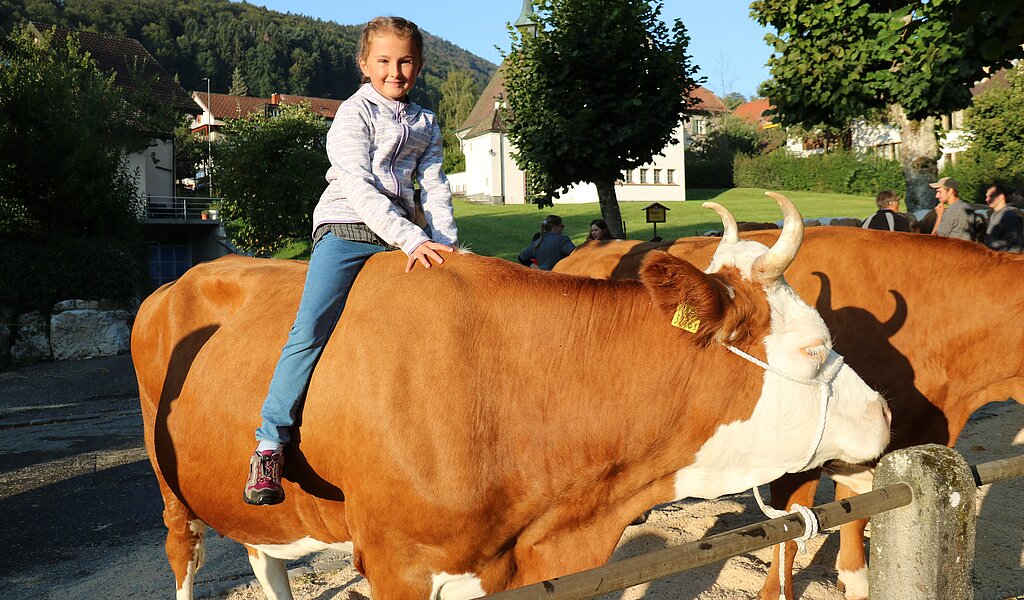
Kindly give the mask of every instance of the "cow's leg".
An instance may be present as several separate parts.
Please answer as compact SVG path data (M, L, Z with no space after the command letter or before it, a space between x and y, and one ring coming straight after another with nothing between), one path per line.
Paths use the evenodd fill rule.
M253 547L247 545L246 548L250 565L268 600L293 600L285 560L269 556L264 552Z
M771 483L771 506L781 510L788 510L794 503L809 507L813 505L815 493L820 476L820 471L816 469L811 471L786 475ZM780 597L779 556L779 546L773 548L773 557L759 597L763 600L776 600ZM783 570L786 599L793 599L792 577L793 565L797 549L795 542L790 541L786 543L786 562Z
M844 592L846 600L866 600L868 596L868 573L865 554L865 531L869 519L861 519L840 526L840 550L837 556L836 565L838 573L838 588ZM843 484L836 483L836 497L837 501L856 495L855 491Z
M195 575L205 560L205 539L206 525L195 517L166 487L161 485L165 503L163 518L168 531L165 547L169 562L176 579L176 600L192 600Z

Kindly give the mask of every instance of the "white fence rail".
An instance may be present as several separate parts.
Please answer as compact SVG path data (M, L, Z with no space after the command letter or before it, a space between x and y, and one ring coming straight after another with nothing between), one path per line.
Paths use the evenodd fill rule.
M187 222L208 220L213 221L219 220L219 214L215 204L222 198L184 197L160 196L146 196L142 198L145 209L144 217L147 221L164 222Z

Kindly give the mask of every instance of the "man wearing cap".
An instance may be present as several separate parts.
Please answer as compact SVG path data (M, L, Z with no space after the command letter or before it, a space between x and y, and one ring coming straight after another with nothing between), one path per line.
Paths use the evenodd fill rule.
M1024 222L1019 214L1012 208L1007 205L1005 188L1001 185L997 184L990 186L986 193L986 203L993 211L990 218L984 242L986 246L994 250L1016 253L1024 252Z
M936 189L935 197L939 201L935 209L937 219L932 233L939 236L956 238L971 241L971 227L972 217L966 204L958 198L958 183L954 178L944 177L937 182L928 184L931 188Z

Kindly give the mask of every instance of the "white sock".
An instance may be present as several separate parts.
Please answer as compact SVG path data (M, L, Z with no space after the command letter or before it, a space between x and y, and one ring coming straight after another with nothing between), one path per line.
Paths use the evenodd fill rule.
M275 452L279 452L283 450L283 445L279 443L271 441L260 440L255 452L263 452L267 450L272 450Z

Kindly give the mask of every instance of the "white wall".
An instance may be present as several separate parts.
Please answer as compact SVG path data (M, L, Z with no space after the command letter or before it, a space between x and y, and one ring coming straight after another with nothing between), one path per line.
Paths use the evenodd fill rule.
M459 180L464 182L464 194L472 200L511 204L524 204L526 200L526 178L511 156L515 149L504 134L493 132L483 134L470 139L463 139L461 145L466 158L466 171L464 175L459 174ZM682 146L679 142L685 135L681 126L674 135L674 141L665 148L662 156L655 156L652 162L632 171L632 182L626 183L624 174L621 182L616 185L616 194L619 201L651 202L682 201L686 200L685 187L685 169ZM598 201L596 187L592 184L576 184L555 200L554 204L589 203ZM646 170L647 184L640 184L640 172ZM653 183L655 169L659 171L660 184ZM668 170L673 170L673 183L667 183Z

